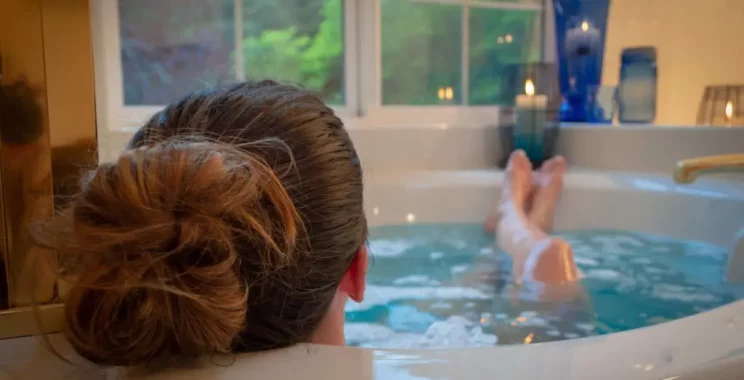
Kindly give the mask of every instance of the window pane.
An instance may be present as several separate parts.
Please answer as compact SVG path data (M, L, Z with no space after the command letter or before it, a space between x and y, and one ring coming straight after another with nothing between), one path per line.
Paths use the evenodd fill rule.
M392 105L460 104L461 100L461 6L451 5L413 3L406 0L381 0L382 23L382 103Z
M543 2L543 0L472 0L471 3L473 3L476 7L478 2L489 3L516 3L528 5L541 5ZM549 1L552 2L552 0Z
M120 34L124 95L125 105L160 105L170 103L191 91L205 87L205 85L234 80L235 76L230 63L230 56L234 48L233 15L233 0L119 0Z
M319 92L331 104L344 104L343 13L341 0L119 0L123 79L126 105L160 105L172 102L191 91L212 85L237 81L239 71L248 79L273 79L303 85ZM235 39L235 11L237 6L242 6L243 39L237 45ZM235 66L242 61L244 67Z
M470 18L469 103L476 105L496 104L503 105L510 105L514 103L516 92L524 87L521 83L517 83L520 65L539 61L540 48L538 24L540 15L534 11L481 8L470 8Z
M270 78L303 85L319 92L326 101L332 104L345 104L344 97L343 0L245 0L243 4L245 21L243 47L245 66L244 71L248 79Z

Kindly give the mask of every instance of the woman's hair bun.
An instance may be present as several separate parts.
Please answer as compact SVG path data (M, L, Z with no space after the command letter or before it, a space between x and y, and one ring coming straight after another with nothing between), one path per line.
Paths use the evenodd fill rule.
M80 354L93 362L110 365L136 365L166 354L198 356L229 352L246 323L251 282L240 268L253 263L260 268L283 266L291 262L301 227L300 218L282 182L265 161L243 149L208 141L187 141L171 140L124 152L116 162L102 164L83 181L81 190L64 214L66 233L53 239L64 269L72 284L66 303L67 338Z

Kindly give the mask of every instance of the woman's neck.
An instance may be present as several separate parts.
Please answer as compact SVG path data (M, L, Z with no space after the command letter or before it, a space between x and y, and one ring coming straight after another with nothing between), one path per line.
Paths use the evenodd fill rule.
M329 345L345 345L345 336L344 332L345 316L345 304L348 297L340 292L336 295L328 312L319 325L311 337L310 343Z

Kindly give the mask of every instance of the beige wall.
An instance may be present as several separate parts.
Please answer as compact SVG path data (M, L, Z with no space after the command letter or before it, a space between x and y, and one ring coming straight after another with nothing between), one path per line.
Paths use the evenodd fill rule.
M675 125L691 125L695 123L699 103L705 86L713 84L744 84L744 0L612 0L609 17L602 81L603 85L618 85L621 49L635 46L650 45L656 47L658 56L658 106L656 124Z

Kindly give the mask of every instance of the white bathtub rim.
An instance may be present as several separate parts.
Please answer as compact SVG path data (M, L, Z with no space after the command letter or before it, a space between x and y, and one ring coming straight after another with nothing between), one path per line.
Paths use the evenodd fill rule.
M744 302L739 301L705 313L653 326L614 334L542 344L435 350L386 350L307 344L301 344L275 351L238 355L230 366L218 366L214 361L205 359L187 369L161 370L153 367L152 375L144 378L183 380L210 378L223 379L251 376L258 378L295 379L300 372L304 380L328 380L373 379L377 380L476 379L482 378L535 380L548 378L563 379L670 379L674 378L687 379L686 372L708 369L733 362L741 364L738 368L744 368L744 316ZM693 379L706 379L705 372ZM130 376L135 380L142 376Z
M643 173L619 171L604 171L570 167L565 176L564 187L565 191L580 189L613 190L622 191L679 194L693 197L714 198L724 197L733 201L744 201L744 182L712 178L701 178L696 183L685 185L674 183L671 175L652 173ZM482 169L480 170L423 171L401 171L367 172L364 176L365 187L376 188L385 188L391 186L419 189L432 188L491 187L498 189L504 184L504 171L497 169ZM496 192L493 196L498 197L500 193Z

